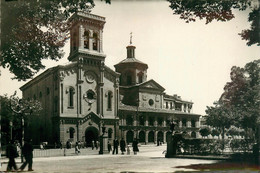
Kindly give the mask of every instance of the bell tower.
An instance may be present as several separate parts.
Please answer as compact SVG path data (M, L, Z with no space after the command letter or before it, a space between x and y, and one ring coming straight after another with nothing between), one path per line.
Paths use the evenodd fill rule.
M77 61L81 58L83 58L83 60L89 59L93 59L97 60L104 61L105 57L106 57L104 53L103 52L103 30L105 22L105 18L103 17L88 13L84 12L78 12L74 14L73 14L69 21L71 25L70 32L71 39L70 40L70 54L68 58L69 61Z

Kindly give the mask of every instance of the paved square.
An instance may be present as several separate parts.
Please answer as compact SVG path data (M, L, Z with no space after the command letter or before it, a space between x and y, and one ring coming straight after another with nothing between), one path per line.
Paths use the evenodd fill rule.
M78 155L62 157L52 157L34 158L33 169L37 172L55 173L60 172L72 173L95 172L170 172L186 170L184 171L189 171L191 170L180 168L176 168L176 166L183 166L193 164L209 163L213 163L217 161L207 160L183 159L169 158L165 158L163 152L166 148L165 144L164 146L143 146L139 147L140 151L136 156L132 153L129 155L120 155L122 154L114 155L111 154L107 155L100 155L96 154L84 155ZM3 163L1 170L3 171L6 170L7 163ZM18 162L17 165L19 166L22 164ZM89 149L90 154L92 150Z

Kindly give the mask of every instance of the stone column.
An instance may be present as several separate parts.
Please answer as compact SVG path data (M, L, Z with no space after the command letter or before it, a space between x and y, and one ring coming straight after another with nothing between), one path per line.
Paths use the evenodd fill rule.
M137 126L137 121L136 120L137 116L135 114L133 117L134 122L133 123L134 126Z
M148 144L148 135L149 131L145 131L145 143Z
M198 119L195 124L195 127L198 128L200 127L200 123Z
M187 127L191 127L191 120L188 120L187 123Z
M163 127L166 127L166 118L164 116L163 121Z
M154 126L157 127L158 126L158 122L156 117L154 121Z
M93 38L93 32L94 31L90 30L90 34L89 45L89 50L93 50L93 40L90 38Z
M154 136L154 143L158 144L157 143L157 139L158 131L155 131Z
M148 116L144 116L145 120L145 126L148 126Z
M182 119L180 119L179 123L179 127L182 128Z
M84 43L84 36L83 38L84 33L84 29L82 25L80 25L79 30L79 49L84 49L84 45L83 47Z

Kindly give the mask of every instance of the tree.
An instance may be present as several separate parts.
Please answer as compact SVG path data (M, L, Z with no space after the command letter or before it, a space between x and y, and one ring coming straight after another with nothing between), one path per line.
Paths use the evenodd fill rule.
M211 134L213 137L218 136L219 138L220 133L217 129L213 129L211 132Z
M235 118L230 110L226 107L218 102L214 102L215 106L207 106L206 112L208 116L206 116L206 124L217 129L220 132L223 140L227 129L233 124Z
M9 97L5 96L0 96L1 104L1 126L2 140L3 144L7 144L7 143L11 138L15 140L20 140L18 141L22 142L23 134L22 135L24 126L26 128L30 120L30 116L37 116L42 109L40 102L36 100L29 100L21 99L17 97L15 92L15 94ZM30 138L30 134L26 134L26 137ZM13 126L11 128L10 126L10 122L12 122ZM25 122L24 124L21 122Z
M202 137L204 137L208 136L211 132L210 128L208 127L204 127L199 130L199 131Z
M244 68L236 67L237 66L232 67L230 75L232 80L226 84L224 88L224 92L221 97L220 101L230 110L236 115L236 120L234 125L241 128L245 129L247 135L247 130L252 130L254 137L255 141L259 136L258 132L258 128L260 124L260 66L260 60L255 60L255 61L247 63Z
M239 135L241 130L238 128L234 126L232 126L228 129L227 134L228 135L232 136L230 137L238 136Z
M248 21L251 22L251 28L243 31L238 35L241 35L242 39L247 40L247 45L251 45L255 44L260 45L260 40L259 33L260 29L259 20L259 13L260 7L253 7L253 0L166 0L170 3L170 7L173 11L173 14L180 15L180 19L184 19L187 23L196 21L196 19L206 19L206 24L207 24L215 20L218 21L223 21L223 22L231 20L235 17L232 11L232 9L244 10L249 9L251 10Z
M8 68L10 72L15 75L14 79L23 80L29 79L41 69L46 68L42 63L43 59L59 60L64 54L61 50L69 36L68 34L70 25L67 20L72 14L78 11L90 11L94 6L94 0L81 0L77 1L73 0L57 0L53 1L41 0L22 0L18 1L13 1L9 2L5 1L2 2L1 31L1 50L0 65L5 68ZM110 0L106 0L106 3L110 3Z

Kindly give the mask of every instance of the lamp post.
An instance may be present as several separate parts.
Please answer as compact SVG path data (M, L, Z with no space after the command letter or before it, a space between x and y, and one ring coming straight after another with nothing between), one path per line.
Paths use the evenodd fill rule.
M136 112L135 125L136 135L136 139L138 139L138 135L137 122L138 115L139 107L139 103L140 101L138 97L137 99L137 108Z

